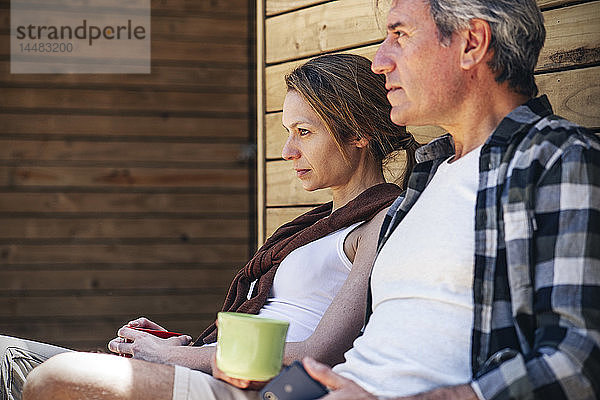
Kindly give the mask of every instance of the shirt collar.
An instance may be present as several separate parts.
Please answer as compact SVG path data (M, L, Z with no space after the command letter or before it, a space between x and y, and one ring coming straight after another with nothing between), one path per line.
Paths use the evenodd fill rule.
M444 135L433 140L427 144L418 148L416 151L415 156L417 163L420 163L429 161L444 157L446 158L454 154L454 141L452 136L448 133L444 134Z
M524 104L516 108L512 111L501 121L487 141L489 144L505 145L511 142L516 135L526 128L534 124L541 119L553 113L551 105L546 95L537 98L533 98Z

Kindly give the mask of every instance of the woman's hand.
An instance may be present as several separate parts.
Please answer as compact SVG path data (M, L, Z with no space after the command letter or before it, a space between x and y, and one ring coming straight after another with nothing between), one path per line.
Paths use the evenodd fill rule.
M151 329L158 330L166 331L168 329L166 329L152 321L144 317L140 317L127 323L125 326L129 326L134 327Z
M213 357L212 356L211 365L213 377L224 381L240 389L259 390L266 385L267 381L256 381L234 378L229 376L219 369L216 364L216 351Z
M108 345L109 350L116 353L151 362L162 363L169 363L168 358L170 349L175 346L186 346L192 341L192 337L185 335L177 336L166 339L159 338L149 333L132 329L127 325L118 330L118 337L110 341ZM152 325L144 325L150 329L157 329L164 330L164 328L152 323Z

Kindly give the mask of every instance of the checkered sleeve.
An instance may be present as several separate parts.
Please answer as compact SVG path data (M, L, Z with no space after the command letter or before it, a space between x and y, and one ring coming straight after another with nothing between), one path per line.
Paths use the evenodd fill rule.
M519 282L510 277L513 314L520 329L522 348L502 358L488 371L470 384L481 399L600 399L600 147L593 137L583 135L564 146L558 145L547 153L546 163L529 160L527 167L515 168L516 173L523 175L522 182L535 183L521 186L522 191L533 190L534 208L532 213L516 202L504 207L506 249L510 274L526 276ZM522 286L512 292L516 284Z

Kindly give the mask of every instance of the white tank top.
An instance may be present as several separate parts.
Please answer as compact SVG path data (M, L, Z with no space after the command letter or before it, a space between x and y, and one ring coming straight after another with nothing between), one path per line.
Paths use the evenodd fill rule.
M345 354L346 362L335 367L335 371L351 379L378 396L406 396L430 390L442 386L466 383L471 380L471 337L473 314L472 286L473 278L475 235L475 207L478 184L480 146L453 163L443 162L432 179L410 211L394 231L379 253L372 271L373 312L363 335L354 342L353 348Z
M290 325L288 331L286 341L291 342L303 341L311 335L327 309L347 278L352 266L344 251L344 242L348 234L363 222L359 222L348 227L331 233L324 237L293 250L280 264L275 275L270 295L258 315L265 317L289 321Z

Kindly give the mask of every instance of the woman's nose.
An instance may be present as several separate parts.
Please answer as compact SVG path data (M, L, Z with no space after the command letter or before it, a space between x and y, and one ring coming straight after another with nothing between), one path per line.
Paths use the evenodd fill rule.
M285 160L292 160L296 159L300 157L300 153L298 149L294 144L291 135L290 136L286 141L283 147L282 152L282 158Z

